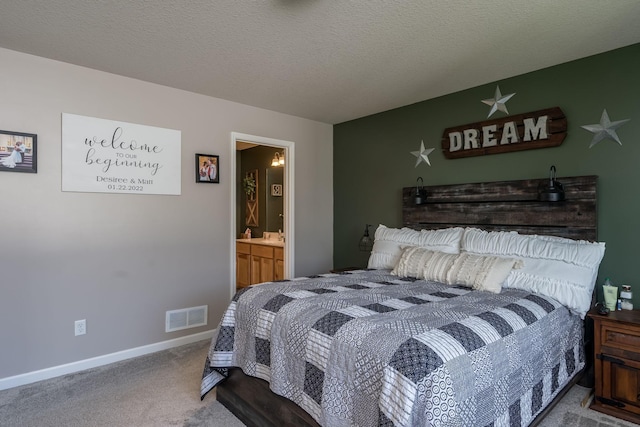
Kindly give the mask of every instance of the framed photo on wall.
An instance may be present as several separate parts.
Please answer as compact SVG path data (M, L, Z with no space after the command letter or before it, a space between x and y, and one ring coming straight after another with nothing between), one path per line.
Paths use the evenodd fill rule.
M219 183L220 172L219 157L218 155L203 154L197 153L195 155L196 183Z
M283 188L282 184L272 184L271 189L271 195L275 197L279 197L283 196Z
M37 173L37 135L33 134L18 132L0 130L0 171L31 173Z

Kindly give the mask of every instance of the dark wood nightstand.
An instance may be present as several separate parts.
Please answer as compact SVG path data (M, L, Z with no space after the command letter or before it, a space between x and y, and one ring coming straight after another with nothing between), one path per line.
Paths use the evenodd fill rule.
M593 310L587 314L594 322L594 359L595 381L595 397L590 408L625 420L640 424L640 311L636 310L615 311L605 315L600 315Z

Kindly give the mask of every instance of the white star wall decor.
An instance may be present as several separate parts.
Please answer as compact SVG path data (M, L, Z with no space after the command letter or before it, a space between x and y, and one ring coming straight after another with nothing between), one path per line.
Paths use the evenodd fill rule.
M417 157L417 160L415 166L416 167L422 162L424 162L431 166L428 156L430 153L434 151L434 148L425 149L424 143L425 142L421 141L420 150L411 152L411 154Z
M606 109L604 109L599 124L586 125L580 126L584 129L595 134L589 146L589 149L604 139L612 139L620 145L622 144L615 130L631 119L627 119L611 122Z
M502 96L498 85L496 88L495 94L493 99L487 99L480 101L487 105L491 106L491 108L487 118L491 117L497 110L501 111L508 114L508 112L505 104L509 99L515 95L515 93L510 94Z

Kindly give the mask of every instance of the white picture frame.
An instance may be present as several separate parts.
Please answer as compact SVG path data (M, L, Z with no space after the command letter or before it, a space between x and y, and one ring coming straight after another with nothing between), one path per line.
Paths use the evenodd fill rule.
M271 187L271 195L274 196L279 197L283 196L283 188L282 184L272 184Z
M176 130L63 113L62 118L62 191L79 192L139 194L181 195L181 132Z

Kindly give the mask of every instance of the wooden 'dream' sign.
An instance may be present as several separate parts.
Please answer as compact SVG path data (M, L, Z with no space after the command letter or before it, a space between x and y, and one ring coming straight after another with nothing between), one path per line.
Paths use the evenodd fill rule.
M498 119L474 123L445 129L442 138L442 149L446 158L452 159L525 150L558 146L564 141L567 131L567 119L559 107L551 108Z

